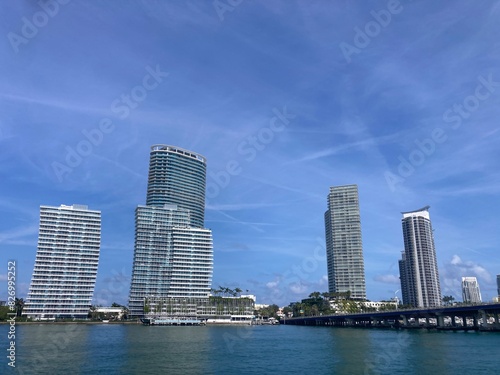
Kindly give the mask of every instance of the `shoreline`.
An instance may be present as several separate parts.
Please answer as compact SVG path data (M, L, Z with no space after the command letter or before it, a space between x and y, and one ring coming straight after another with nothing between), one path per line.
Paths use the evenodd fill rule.
M24 321L15 321L15 325L22 324L28 324L26 325L35 324L48 324L46 325L53 324L142 324L139 320L139 322L135 321L125 322L113 322L91 321L28 321L30 322ZM4 324L8 324L11 322L7 321L0 321L0 325Z

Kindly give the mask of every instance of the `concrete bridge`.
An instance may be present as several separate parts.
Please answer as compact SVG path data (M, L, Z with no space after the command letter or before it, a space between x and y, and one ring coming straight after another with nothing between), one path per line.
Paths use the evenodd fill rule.
M500 323L499 319L500 309L500 303L488 304L427 308L420 308L378 312L369 312L349 314L338 314L330 315L287 318L281 321L282 324L291 325L349 327L382 328L393 328L404 329L421 328L447 330L468 330L491 331L500 331Z

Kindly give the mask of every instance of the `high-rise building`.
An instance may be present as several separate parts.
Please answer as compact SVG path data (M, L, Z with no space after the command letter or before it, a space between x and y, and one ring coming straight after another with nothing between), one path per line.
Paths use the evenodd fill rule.
M497 275L497 294L499 298L500 296L500 275Z
M144 316L144 300L154 298L209 298L213 268L213 254L212 235L210 229L204 229L204 215L206 168L206 159L199 154L173 146L155 145L151 149L147 199L146 206L138 206L136 210L134 259L129 300L130 316L134 318Z
M403 300L403 304L411 305L417 307L432 307L441 305L441 293L432 226L428 210L431 207L427 206L415 211L403 212L402 226L405 249L402 254L402 258L399 262L401 285Z
M482 301L481 295L478 283L476 277L462 277L462 292L463 302L468 303L481 303Z
M402 259L398 261L399 265L400 280L401 288L402 300L403 304L404 304L409 301L408 288L409 290L408 282L406 277L405 258L405 253L406 252L402 251Z
M164 204L176 204L178 207L190 210L191 224L194 227L204 228L205 195L206 175L206 158L199 154L178 147L166 145L155 145L151 147L147 192L146 205L151 206L164 206Z
M329 293L350 292L351 299L366 300L366 292L364 262L362 244L360 215L357 185L330 187L328 198L328 209L325 213L325 229L328 275Z
M144 298L207 298L210 292L213 268L213 252L211 231L207 229L190 227L190 212L175 205L165 205L164 207L144 206L138 206L136 210L136 222L134 259L129 304L130 316L134 317L143 316Z
M101 230L101 211L89 210L87 206L79 205L66 206L62 204L60 207L40 206L40 221L38 245L34 269L28 295L23 314L34 319L77 318L87 318L93 296L96 279L100 250Z

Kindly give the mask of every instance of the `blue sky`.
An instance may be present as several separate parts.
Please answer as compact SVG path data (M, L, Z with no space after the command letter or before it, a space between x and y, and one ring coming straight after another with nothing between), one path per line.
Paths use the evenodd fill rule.
M477 275L484 301L496 295L495 275L500 273L500 219L496 211L500 202L500 45L500 2L352 1L99 1L62 1L44 6L24 0L1 5L0 162L0 299L6 299L7 259L17 260L19 297L26 297L36 253L40 205L83 204L102 212L102 246L95 296L96 304L127 303L133 255L134 208L145 201L150 145L169 144L199 152L208 158L206 226L214 231L214 286L239 287L257 295L258 302L286 305L316 290L327 291L323 217L330 185L358 184L359 190L368 299L377 300L400 296L397 264L403 245L400 213L430 205L443 294L452 294L460 301L460 277Z

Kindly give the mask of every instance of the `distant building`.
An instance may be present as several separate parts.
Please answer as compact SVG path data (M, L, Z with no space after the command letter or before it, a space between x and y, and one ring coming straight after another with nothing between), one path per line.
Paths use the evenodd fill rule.
M329 293L344 292L350 292L351 299L366 300L366 292L364 262L362 244L360 215L357 185L331 186L328 198L328 209L325 213L325 227Z
M255 309L258 310L269 307L271 305L267 304L255 304Z
M91 307L91 313L98 316L102 316L104 318L109 319L110 317L113 318L120 320L124 317L126 311L125 307L103 307L99 306L101 307L97 307L93 310Z
M481 295L478 283L476 277L462 277L462 292L463 302L468 303L481 303L482 301Z
M208 299L210 291L213 269L213 255L212 232L204 227L205 187L206 181L206 159L201 155L178 147L165 145L153 145L150 151L150 159L146 206L137 206L135 218L135 233L134 256L129 302L129 316L134 319L144 315L145 301L179 298L198 299Z
M254 301L255 304L256 301L256 296L254 295L249 294L247 295L243 295L243 294L238 298L246 298L250 299Z
M235 317L246 317L250 319L253 317L256 307L253 299L246 297L229 297L211 296L208 298L175 298L151 297L145 299L145 316L152 317L187 317L203 319L215 319ZM229 321L236 319L229 319Z
M433 307L441 305L441 293L438 269L434 242L433 231L428 210L429 206L423 208L415 211L403 212L402 225L405 250L402 253L402 258L399 262L400 277L403 300L403 304L418 307Z
M369 311L392 310L396 310L398 306L398 302L394 301L356 301L354 310L353 310L353 305L343 304L342 301L332 300L329 303L331 309L338 313L343 313Z
M497 294L500 299L500 275L497 275Z
M101 228L101 211L89 210L87 206L79 205L66 206L62 204L60 207L40 206L40 223L37 254L27 300L22 314L35 319L76 318L87 318L93 296L100 252Z

